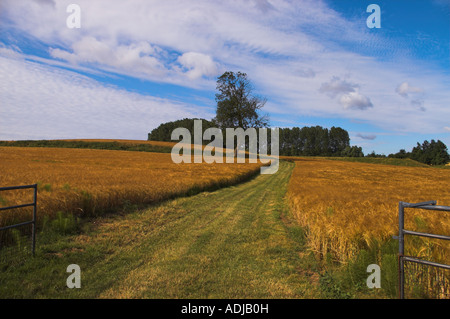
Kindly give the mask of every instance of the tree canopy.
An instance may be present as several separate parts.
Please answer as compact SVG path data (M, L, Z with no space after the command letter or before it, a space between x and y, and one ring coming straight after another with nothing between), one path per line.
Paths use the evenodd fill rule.
M417 146L412 149L411 154L411 159L430 165L443 165L449 162L450 158L447 147L442 141L438 140L439 141L432 140L429 143L426 139L422 144L417 143Z
M153 129L148 135L148 140L155 141L172 141L171 138L172 131L178 128L187 128L193 137L194 131L194 120L202 120L202 135L207 128L215 127L215 123L211 121L205 119L191 118L193 119L185 118L184 119L168 122L160 124L157 128Z
M416 146L410 152L406 152L406 150L402 149L398 152L394 154L390 154L389 157L396 158L410 158L419 162L424 163L428 165L443 165L447 164L450 160L450 156L446 145L442 141L438 140L439 141L431 140L431 142L426 140L421 144L418 142Z
M216 88L219 92L215 94L217 104L216 117L212 120L221 128L241 128L245 130L250 127L259 128L268 126L268 117L259 113L262 108L266 103L266 99L253 94L254 89L253 86L245 73L227 71L218 78Z
M330 129L324 128L320 126L313 126L311 127L306 127L280 128L280 139L279 143L280 147L280 155L295 156L344 156L343 151L350 147L350 139L347 131L339 127L333 127ZM354 154L347 151L345 156L354 156L349 154Z

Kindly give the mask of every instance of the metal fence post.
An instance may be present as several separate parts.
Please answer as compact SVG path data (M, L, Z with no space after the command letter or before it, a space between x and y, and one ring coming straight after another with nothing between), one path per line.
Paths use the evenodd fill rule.
M400 299L404 299L404 262L403 258L404 254L404 232L403 234L404 226L404 208L403 203L401 200L399 203L399 238L398 236L399 244L399 254L398 258L399 266L399 297Z
M450 236L426 233L409 230L405 229L404 221L405 217L404 212L404 208L414 208L419 209L450 212L450 206L438 206L436 201L431 201L416 203L410 203L399 201L399 235L397 239L399 240L398 269L399 277L398 279L399 283L399 298L404 300L405 282L405 262L420 264L450 270L450 265L424 260L417 257L405 256L404 252L405 248L404 241L404 236L409 235L425 237L443 240L450 240ZM449 293L444 293L448 295L450 295Z
M36 234L36 224L37 206L37 184L34 184L34 194L33 211L33 215L32 234L32 255L35 256L35 252Z

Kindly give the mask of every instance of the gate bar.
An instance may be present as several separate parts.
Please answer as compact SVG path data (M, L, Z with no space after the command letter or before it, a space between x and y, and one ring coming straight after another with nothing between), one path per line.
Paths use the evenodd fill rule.
M421 209L432 210L445 211L450 212L450 206L439 206L435 204L437 203L434 199L433 201L429 201L417 203L409 203L401 201L399 203L399 235L397 239L399 240L399 253L398 257L399 269L399 298L404 300L404 284L405 280L404 273L404 261L412 262L434 266L447 269L450 269L450 265L441 264L429 261L414 258L404 255L404 235L414 235L446 240L450 240L449 236L440 235L417 232L404 229L404 208L416 208Z
M442 264L434 262L423 260L407 256L403 256L402 259L409 262L413 262L426 265L433 266L450 270L450 265Z
M22 226L32 224L32 241L31 245L32 255L35 256L36 229L36 224L37 202L37 184L30 185L14 186L4 187L0 187L0 191L23 189L34 188L34 196L33 203L24 204L6 207L1 207L0 210L1 211L5 210L33 206L33 217L31 221L29 221L13 225L11 225L0 228L0 231L8 229Z
M419 236L432 238L446 240L450 240L450 236L441 235L425 233L413 231L407 230L403 230L403 234L406 234Z
M0 207L0 211L4 210L13 209L25 207L32 206L34 206L34 203L30 203L28 204L24 204L12 206L4 207Z
M33 221L26 221L28 222L24 222L17 224L11 225L3 227L0 228L0 232L1 231L9 229L18 227L23 226L30 224L33 224Z

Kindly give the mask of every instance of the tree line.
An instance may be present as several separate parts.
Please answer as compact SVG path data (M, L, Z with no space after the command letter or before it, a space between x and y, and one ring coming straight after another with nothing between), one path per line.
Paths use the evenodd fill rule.
M355 146L350 146L350 140L348 132L346 130L339 127L332 127L329 129L318 126L313 126L307 127L280 128L280 155L289 156L331 156L362 157L364 156L361 147Z
M372 152L365 155L361 147L355 146L350 146L350 140L348 132L344 129L339 127L324 128L320 126L305 127L279 128L279 156L315 156L350 157L363 157L398 158L402 159L407 158L429 165L444 165L450 162L450 157L447 147L442 141L438 140L425 141L421 144L418 142L416 146L409 152L403 149L396 153L387 156L378 154ZM206 129L219 127L214 120L209 120L197 118L186 118L179 120L163 123L148 133L148 140L157 141L171 141L171 134L174 129L181 127L188 129L193 137L194 132L194 120L202 120L202 135ZM225 148L226 134L225 129L222 129L223 139ZM202 140L205 145L211 142L207 140ZM270 142L270 130L268 139Z
M202 135L206 129L214 127L222 130L223 141L226 141L226 128L241 128L245 130L249 128L259 128L268 127L269 119L267 115L261 114L261 110L264 106L267 100L254 94L254 89L252 84L245 73L228 71L218 77L216 88L218 92L215 94L217 104L216 115L211 121L202 119ZM324 128L320 126L305 127L279 128L279 156L318 156L349 157L364 157L363 148L356 146L350 146L350 139L347 131L339 127ZM409 158L430 165L440 165L448 163L450 159L446 145L440 141L425 141L413 148L411 152L407 152L403 149L395 154L391 154L387 157L399 158ZM194 132L194 119L185 119L164 123L153 130L148 135L148 140L165 141L171 141L171 134L174 129L181 127L188 129L192 137ZM379 155L372 152L365 157L386 157L385 155ZM270 143L270 134L268 134L268 142ZM205 145L211 141L203 141Z
M432 139L430 142L426 139L422 144L418 143L410 152L406 152L406 150L402 149L398 152L394 154L391 154L387 157L396 158L409 158L428 165L444 165L450 162L450 157L447 146L441 141Z
M337 156L360 157L364 156L361 147L354 146L350 147L350 139L347 131L339 127L333 127L329 129L318 126L308 127L279 128L279 154L283 156ZM151 131L148 135L148 140L159 141L171 141L171 134L173 130L180 127L187 128L192 137L194 133L194 120L202 120L202 135L206 129L220 126L213 120L211 121L204 119L195 118L191 119L186 118L184 119L163 123ZM225 148L226 135L226 131L222 127L222 132ZM270 131L268 131L268 141L270 141ZM204 145L211 141L203 140Z

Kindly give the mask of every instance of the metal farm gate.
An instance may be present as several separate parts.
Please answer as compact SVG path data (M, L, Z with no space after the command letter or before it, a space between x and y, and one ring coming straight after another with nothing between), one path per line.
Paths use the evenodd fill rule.
M3 191L15 190L24 189L34 189L33 199L33 203L29 203L11 206L4 207L0 207L0 214L2 211L16 209L26 207L33 207L32 219L28 221L22 222L16 224L0 227L0 234L18 227L21 227L27 225L32 225L31 234L31 253L34 257L35 253L36 233L36 222L37 200L37 184L31 185L17 186L5 187L1 187L0 192ZM2 238L0 235L0 258L3 252L2 250L5 250L9 247L5 247L5 243L2 243ZM5 260L0 260L0 262L3 261Z
M418 203L408 203L399 201L399 234L398 238L399 242L399 298L405 299L405 286L410 287L415 287L421 290L425 298L434 298L443 299L450 298L450 265L443 264L425 260L412 256L406 256L404 251L405 246L404 237L406 235L426 237L442 240L450 241L450 236L441 235L418 232L404 229L404 212L405 208L411 208L440 211L450 212L450 206L437 206L435 201L430 201Z

